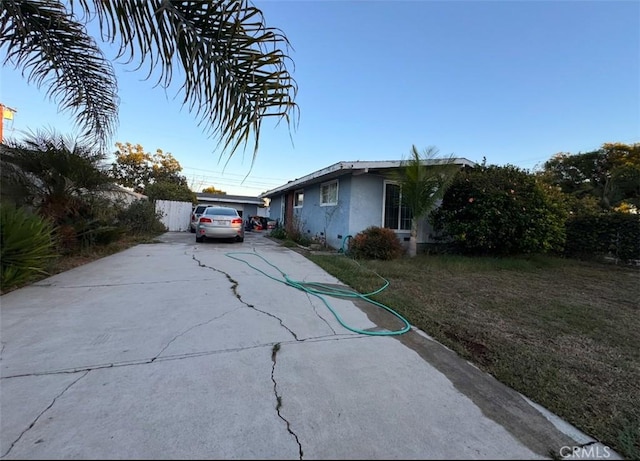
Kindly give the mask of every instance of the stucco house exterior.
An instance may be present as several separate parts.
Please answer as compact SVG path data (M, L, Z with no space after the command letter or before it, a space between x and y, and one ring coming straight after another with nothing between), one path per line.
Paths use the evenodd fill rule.
M353 236L370 226L376 226L389 228L395 231L400 241L407 247L410 239L411 217L407 208L401 205L401 191L398 183L393 180L392 171L401 167L402 160L390 161L342 161L289 182L279 187L262 193L259 198L269 199L270 218L284 225L293 225L309 237L323 240L333 248L341 248L348 235ZM418 228L417 243L430 243L431 226L424 218ZM464 158L456 158L451 161L458 166L475 166L475 163ZM442 163L443 160L432 159L423 161L426 166Z

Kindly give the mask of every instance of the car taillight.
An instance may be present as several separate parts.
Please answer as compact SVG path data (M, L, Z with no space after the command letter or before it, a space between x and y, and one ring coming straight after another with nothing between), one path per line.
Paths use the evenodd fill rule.
M233 224L241 224L243 222L241 218L234 218L236 219L232 219L231 222Z
M201 217L199 221L199 222L204 223L210 223L213 221L209 218L205 218Z
M191 217L191 221L195 221L195 216L192 215Z

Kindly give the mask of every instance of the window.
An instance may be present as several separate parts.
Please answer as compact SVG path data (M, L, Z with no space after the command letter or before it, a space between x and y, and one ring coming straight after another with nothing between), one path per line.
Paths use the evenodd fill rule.
M298 208L303 206L304 197L304 193L303 190L296 190L294 194L294 207Z
M338 199L338 182L339 181L335 180L330 182L322 184L320 188L320 206L326 206L337 205Z
M400 186L398 184L388 182L385 183L384 200L384 227L395 230L410 230L411 228L412 213L408 207L402 203L402 195Z

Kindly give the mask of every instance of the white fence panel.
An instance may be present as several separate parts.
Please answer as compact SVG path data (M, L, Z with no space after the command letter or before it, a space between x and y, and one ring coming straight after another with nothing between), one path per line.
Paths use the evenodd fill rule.
M156 200L156 212L160 212L164 215L161 220L168 230L169 231L187 231L189 227L192 205L190 202L185 202L162 200Z

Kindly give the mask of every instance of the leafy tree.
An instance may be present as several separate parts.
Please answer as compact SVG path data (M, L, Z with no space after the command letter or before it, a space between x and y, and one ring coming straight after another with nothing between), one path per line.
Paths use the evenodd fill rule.
M153 155L145 151L143 147L139 144L134 145L130 143L115 143L118 149L115 153L116 159L111 168L111 174L120 185L133 188L137 192L147 194L147 187L156 182L174 184L185 190L189 190L186 178L180 174L182 167L176 158L170 153L166 153L159 149Z
M514 166L482 166L474 168L463 168L456 176L453 182L444 195L441 206L431 214L436 231L440 232L442 238L453 243L456 249L463 253L489 255L507 255L542 252L560 249L564 243L564 225L566 214L563 206L553 199L547 191L539 184L534 176Z
M202 191L202 193L216 194L222 195L226 195L226 192L221 190L216 189L214 186L209 186L211 187L204 188Z
M126 187L130 187L135 191L139 193L143 192L146 185L151 181L153 170L151 166L152 158L150 154L145 152L143 146L139 144L123 143L117 142L116 146L118 150L115 152L116 160L112 165L111 174L118 183Z
M182 201L186 202L197 203L197 199L195 193L189 189L189 187L183 184L178 184L174 182L170 182L165 180L157 181L148 185L145 190L145 194L149 200L161 200Z
M220 145L232 155L241 144L247 145L253 138L254 158L257 152L261 124L268 116L289 122L291 114L298 112L294 101L297 85L287 68L289 41L280 30L266 26L262 12L247 0L221 1L217 0L183 1L150 0L146 1L126 0L3 0L0 18L0 47L7 49L4 64L11 64L25 75L28 82L47 89L47 95L58 103L61 110L71 112L86 134L106 146L117 125L118 104L117 83L113 67L86 28L91 21L97 23L102 41L120 47L117 58L136 65L136 70L147 69L146 78L157 77L156 84L168 89L176 75L181 79L179 90L183 95L183 104L196 115L208 135L219 139Z
M417 255L417 233L419 220L427 215L434 207L437 201L441 199L446 189L453 179L458 170L457 166L453 164L451 159L437 159L438 151L435 147L429 147L421 155L416 146L412 146L410 158L403 160L396 176L401 188L402 202L411 210L411 229L408 253L411 258Z
M604 143L600 149L591 152L574 154L558 153L545 163L543 171L539 173L540 178L550 184L560 187L562 191L572 197L572 201L576 209L571 211L580 210L582 201L598 200L600 211L612 211L616 209L640 209L640 144Z

